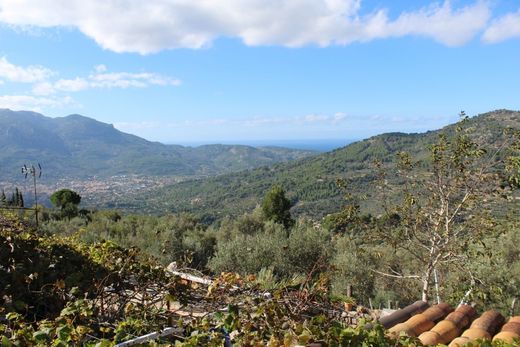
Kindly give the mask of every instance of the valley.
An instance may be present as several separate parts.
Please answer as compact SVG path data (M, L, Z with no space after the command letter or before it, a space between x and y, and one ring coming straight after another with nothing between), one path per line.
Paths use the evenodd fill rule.
M378 178L375 162L379 160L390 174L388 178L394 191L398 193L400 184L391 173L394 169L397 155L404 150L413 156L418 174L423 175L427 172L428 148L437 141L441 133L453 134L455 126L451 125L441 129L418 134L395 133L382 134L329 152L285 163L199 179L190 178L181 182L148 191L141 195L124 197L123 204L130 211L156 211L190 212L203 215L210 220L218 219L228 214L234 216L253 210L267 190L273 185L277 184L285 188L293 204L292 211L295 215L319 219L340 209L344 201L343 193L337 186L337 179L347 179L350 193L366 197L360 201L364 211L377 214L381 212L381 194L375 185ZM520 111L498 110L470 118L468 122L471 137L478 142L493 146L502 136L502 130L508 127L520 129Z
M181 0L99 0L77 1L0 0L0 347L455 347L520 347L520 0L469 0L374 1L366 0L191 1Z

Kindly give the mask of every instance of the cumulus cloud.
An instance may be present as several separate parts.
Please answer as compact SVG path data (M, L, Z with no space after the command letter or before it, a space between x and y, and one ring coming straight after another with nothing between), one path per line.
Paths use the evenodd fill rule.
M344 45L354 42L363 42L381 38L417 35L431 38L445 45L460 45L471 39L484 28L490 16L490 10L486 2L480 0L468 6L454 9L449 1L412 12L403 13L394 20L390 19L385 10L372 11L365 15L360 14L362 0L157 0L151 1L85 0L0 0L0 21L13 25L45 27L73 27L95 40L101 47L117 52L134 52L145 54L156 52L166 49L208 47L217 37L232 37L241 39L247 45L270 45L274 44L292 47L311 45L327 46L335 44Z
M510 13L494 21L484 33L482 38L484 42L491 43L497 43L508 39L515 38L520 38L520 9L514 13Z
M33 65L24 67L15 65L9 62L6 57L0 57L0 77L9 81L15 82L28 83L32 83L44 80L50 77L53 73L51 70L40 66L35 66Z
M488 5L484 2L480 2L457 10L453 10L448 0L442 6L434 5L420 10L416 12L402 13L396 21L388 23L386 26L390 36L416 35L430 37L439 42L449 46L459 46L469 41L477 34L484 29L491 15Z
M35 65L25 66L19 66L9 62L7 58L0 56L0 85L10 82L26 83L32 86L32 91L26 95L0 95L0 108L5 108L31 110L40 112L46 108L58 108L73 104L74 100L65 94L89 89L126 88L135 87L142 88L154 85L159 86L177 86L181 84L180 80L154 73L144 72L137 73L125 72L108 72L106 66L100 64L94 68L94 72L86 77L76 77L71 79L57 78L58 73L47 68Z

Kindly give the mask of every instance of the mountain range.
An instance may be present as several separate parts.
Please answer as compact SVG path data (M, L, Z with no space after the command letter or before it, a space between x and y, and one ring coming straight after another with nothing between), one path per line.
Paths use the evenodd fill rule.
M413 134L399 133L388 133L372 137L329 152L284 163L202 179L189 180L152 190L143 195L125 197L116 201L112 201L110 206L128 210L157 213L186 211L204 216L206 220L211 221L226 215L239 215L254 208L261 200L270 187L277 184L282 186L293 203L292 213L296 215L304 215L318 218L338 210L344 202L343 193L338 187L336 181L340 178L346 179L352 193L368 198L361 202L366 211L377 212L378 196L374 183L377 175L373 164L375 160L383 162L390 172L398 152L405 151L410 153L423 173L427 170L428 147L437 141L441 133L451 134L455 131L455 125L450 125L439 130ZM497 142L506 127L520 129L520 111L498 110L470 118L467 123L467 127L478 142L490 145Z
M114 208L141 213L191 212L202 216L209 222L227 215L238 215L253 209L272 185L282 185L293 204L292 214L319 218L340 208L343 202L343 194L335 182L340 178L346 178L351 192L369 197L361 203L370 211L375 211L378 198L373 183L377 176L373 164L375 160L381 161L391 168L398 152L405 151L410 152L423 171L427 170L428 146L436 141L440 133L452 133L456 126L450 125L441 129L424 133L389 133L376 136L324 153L275 147L257 147L238 145L209 145L190 147L153 142L119 131L111 125L78 115L56 118L51 118L32 112L0 109L0 182L22 182L20 169L23 164L41 163L44 171L40 188L44 197L61 188L74 188L82 194L85 205L97 208ZM506 127L520 128L520 111L498 110L470 118L467 125L479 142L490 144L497 141ZM147 177L145 181L118 178L126 175ZM28 183L22 183L27 191Z
M207 145L195 147L188 147L151 142L139 137L119 131L113 125L100 122L80 115L52 118L34 112L0 109L0 180L10 180L19 174L20 168L24 163L32 164L41 163L46 180L69 178L74 179L103 178L120 175L173 176L206 176L226 173L298 159L316 154L312 151L291 149L278 147L256 147L240 145Z

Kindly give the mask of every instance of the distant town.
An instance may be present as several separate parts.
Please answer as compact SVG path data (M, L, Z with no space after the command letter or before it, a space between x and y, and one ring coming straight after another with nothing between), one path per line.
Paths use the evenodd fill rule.
M170 176L166 177L156 176L128 175L117 175L106 178L94 177L87 179L68 179L64 178L51 182L43 180L37 184L37 190L41 204L50 206L49 197L52 193L65 187L78 192L82 197L82 204L87 206L95 202L100 203L109 204L121 197L133 195L186 180L188 178L181 176ZM27 207L33 203L33 189L30 182L25 182L20 187L20 182L6 181L0 181L0 188L8 192L18 187L24 195Z

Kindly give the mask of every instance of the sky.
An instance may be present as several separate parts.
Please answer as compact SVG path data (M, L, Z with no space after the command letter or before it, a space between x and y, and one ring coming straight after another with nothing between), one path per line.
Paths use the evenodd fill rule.
M36 111L51 117L79 114L112 124L118 129L155 141L170 143L239 143L262 140L358 139L389 131L418 132L435 129L456 121L460 110L473 115L497 109L520 110L520 0L389 1L377 0L98 0L0 0L0 108Z

